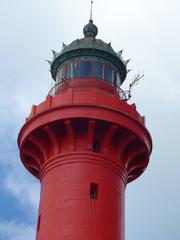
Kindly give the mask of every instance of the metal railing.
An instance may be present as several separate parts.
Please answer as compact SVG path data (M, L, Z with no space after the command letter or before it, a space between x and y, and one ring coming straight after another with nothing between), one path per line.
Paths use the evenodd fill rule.
M79 85L73 84L78 80L71 79L67 79L65 80L64 80L54 85L49 92L49 95L54 96L59 93L61 93L66 92L69 88L73 88L81 85L77 84ZM122 90L119 86L117 86L110 82L106 80L103 80L99 79L95 81L102 81L109 84L111 86L116 89L119 95L119 97L122 101L126 101L130 99L131 97L130 91L126 91Z

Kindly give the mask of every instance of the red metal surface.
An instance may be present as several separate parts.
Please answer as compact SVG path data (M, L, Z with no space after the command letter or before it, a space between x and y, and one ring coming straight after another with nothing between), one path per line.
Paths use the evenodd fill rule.
M107 240L111 239L118 240L124 240L124 191L127 183L135 179L142 174L147 166L152 146L151 138L144 124L144 117L140 116L136 109L135 105L130 105L120 99L116 89L107 83L98 82L88 78L76 80L73 84L74 85L64 89L54 96L48 95L45 101L39 105L32 107L32 111L25 124L20 132L18 140L22 162L31 173L40 179L42 185L37 230L37 240L57 240L61 239L66 240L86 239L97 240Z

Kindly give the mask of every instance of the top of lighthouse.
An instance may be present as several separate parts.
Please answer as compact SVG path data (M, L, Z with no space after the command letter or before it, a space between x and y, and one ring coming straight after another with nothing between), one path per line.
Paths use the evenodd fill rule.
M89 36L96 37L97 33L98 35L98 30L97 26L93 24L92 13L93 12L92 9L93 5L93 1L91 0L91 6L90 15L90 19L88 24L84 26L83 32L86 38L87 37Z
M53 51L53 61L48 61L50 64L52 77L55 81L57 83L61 82L67 79L73 79L90 77L101 80L105 80L115 86L119 87L123 83L126 78L128 71L126 67L129 60L125 61L122 57L122 50L118 52L115 52L111 45L111 43L107 43L102 40L97 38L98 30L97 26L93 23L92 16L92 0L91 3L91 11L89 23L85 25L83 29L84 37L80 39L77 39L67 45L63 43L62 50L59 52Z

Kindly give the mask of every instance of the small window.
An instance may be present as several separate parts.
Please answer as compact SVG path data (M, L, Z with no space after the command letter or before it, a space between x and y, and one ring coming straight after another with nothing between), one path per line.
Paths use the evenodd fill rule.
M92 151L95 152L99 152L99 144L97 143L93 143L92 147Z
M92 70L91 71L92 77L99 78L103 79L103 64L101 63L96 62L92 62Z
M87 61L88 62L81 62L80 65L80 76L82 77L91 76L91 62Z
M112 82L112 68L109 66L105 65L104 79L110 82Z
M90 199L97 199L98 195L98 184L94 183L90 183Z

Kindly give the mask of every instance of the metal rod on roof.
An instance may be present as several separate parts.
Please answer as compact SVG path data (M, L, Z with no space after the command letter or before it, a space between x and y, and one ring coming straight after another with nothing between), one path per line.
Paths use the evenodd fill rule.
M92 20L93 7L93 0L91 0L91 7L90 16L90 20Z

